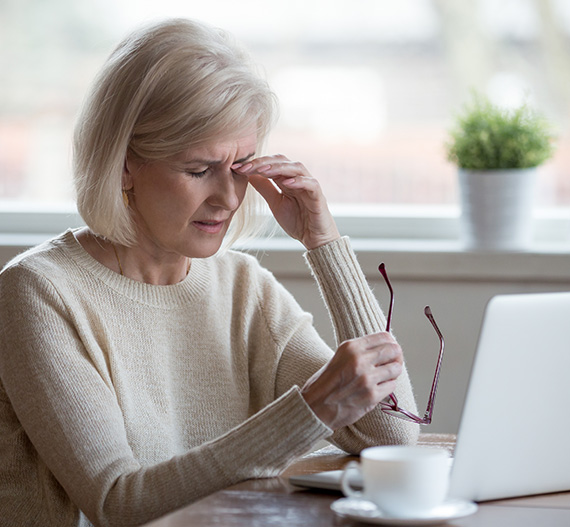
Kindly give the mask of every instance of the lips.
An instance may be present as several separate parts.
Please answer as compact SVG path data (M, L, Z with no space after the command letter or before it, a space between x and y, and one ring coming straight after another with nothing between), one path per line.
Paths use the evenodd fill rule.
M220 232L223 228L225 224L226 220L205 220L201 221L193 221L192 224L198 229L209 234L216 234Z

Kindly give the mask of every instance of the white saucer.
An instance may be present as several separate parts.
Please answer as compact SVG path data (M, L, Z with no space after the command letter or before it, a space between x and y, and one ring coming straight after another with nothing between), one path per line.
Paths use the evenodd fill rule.
M421 526L442 524L448 521L453 520L474 514L477 510L477 505L473 502L461 500L453 499L446 500L442 505L434 509L429 513L420 517L399 517L389 516L378 509L374 503L366 500L354 498L342 498L332 503L331 508L337 515L362 522L371 524L401 526Z

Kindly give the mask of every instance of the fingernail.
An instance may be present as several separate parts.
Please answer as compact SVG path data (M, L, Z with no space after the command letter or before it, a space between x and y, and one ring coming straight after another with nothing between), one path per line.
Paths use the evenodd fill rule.
M243 165L242 163L235 163L237 164L233 164L231 167L232 170L236 170L240 169Z
M257 172L265 172L271 169L271 165L262 165L261 167L257 169Z

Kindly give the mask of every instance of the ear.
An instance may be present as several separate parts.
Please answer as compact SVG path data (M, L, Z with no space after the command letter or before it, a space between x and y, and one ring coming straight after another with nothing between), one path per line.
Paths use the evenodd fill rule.
M132 169L134 169L134 165L133 161L129 159L128 153L125 157L123 172L122 179L122 189L127 191L133 189L133 173Z

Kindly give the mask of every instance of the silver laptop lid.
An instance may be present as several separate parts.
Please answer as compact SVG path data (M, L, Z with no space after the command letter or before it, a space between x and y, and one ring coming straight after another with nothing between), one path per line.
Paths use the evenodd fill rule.
M566 490L570 489L570 293L546 293L542 294L502 295L493 298L487 306L459 429L451 478L451 494L461 498L478 501Z

